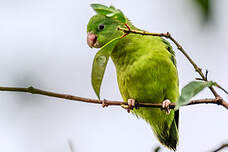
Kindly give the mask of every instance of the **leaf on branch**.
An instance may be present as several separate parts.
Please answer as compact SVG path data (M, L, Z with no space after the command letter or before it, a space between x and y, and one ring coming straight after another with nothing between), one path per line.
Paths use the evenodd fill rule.
M176 103L175 110L178 110L180 107L181 106L185 105L189 103L191 98L193 97L203 90L204 88L209 87L210 87L216 84L215 82L209 81L191 81L191 82L187 84L183 89L182 87L181 94L178 99Z
M100 88L103 78L104 74L108 61L113 49L114 49L115 44L118 42L121 37L119 37L112 40L103 46L97 53L94 58L92 69L92 75L91 73L92 81L92 85L95 92L98 98L100 99Z
M113 11L116 9L112 6L108 7L104 5L98 4L91 4L91 7L99 14L105 15L113 13Z
M125 24L127 21L126 17L124 15L121 10L117 9L116 9L112 6L108 7L104 5L100 4L91 4L91 6L94 10L96 12L99 14L104 15L108 17L111 17Z

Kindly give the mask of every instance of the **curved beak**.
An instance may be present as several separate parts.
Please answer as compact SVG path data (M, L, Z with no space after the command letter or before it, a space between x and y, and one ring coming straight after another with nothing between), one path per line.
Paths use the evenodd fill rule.
M89 47L93 48L94 47L98 47L99 46L97 40L97 36L94 34L90 32L88 32L87 35L87 43L89 46Z

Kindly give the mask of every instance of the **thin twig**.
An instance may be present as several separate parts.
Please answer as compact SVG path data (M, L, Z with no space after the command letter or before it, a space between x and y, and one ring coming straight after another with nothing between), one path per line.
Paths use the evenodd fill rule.
M197 66L197 65L186 52L182 46L172 37L170 33L166 33L170 36L167 37L172 41L174 42L177 47L184 55L193 66L196 72L199 73L199 74L202 78L203 80L207 81L207 79L205 75L203 73L201 68ZM215 91L213 87L209 87L210 91L211 90L215 97L220 97L216 91Z
M218 152L223 149L227 147L228 147L228 144L224 144L222 145L216 149L211 152Z
M222 90L227 94L228 94L228 91L227 91L217 83L216 82L215 86Z
M70 151L71 152L75 152L75 148L73 143L72 140L68 139L67 141Z
M31 87L26 88L8 87L0 87L0 91L7 91L20 92L24 92L29 93L42 95L52 97L60 98L69 100L85 102L87 103L102 104L103 107L112 106L118 106L127 105L127 102L121 101L117 101L105 100L99 100L95 99L87 98L80 97L67 94L57 93L49 91L47 91L35 88L31 86ZM214 104L221 105L227 109L228 109L228 103L224 102L221 102L221 98L217 98L213 99L212 98L208 99L204 99L192 100L191 101L188 105L203 104L207 103L208 104ZM137 101L135 108L143 107L147 107L162 108L162 104L160 103L148 103L141 101ZM170 109L174 109L176 104L175 103L171 103L169 106Z
M173 38L169 32L165 33L152 33L144 31L137 30L133 30L128 28L124 28L118 27L118 30L120 30L127 34L131 33L145 35L155 36L164 37L170 39L184 55L193 66L196 72L199 73L199 74L202 78L202 80L207 81L207 76L208 72L206 72L206 75L204 75L201 68L197 66L197 65L186 52L182 46ZM215 97L220 97L216 91L215 91L213 87L209 87L212 92L213 93Z
M205 75L204 75L201 68L198 66L197 65L192 59L186 52L182 46L173 38L169 32L165 33L150 33L145 31L135 30L134 30L127 28L118 27L118 30L120 30L124 32L126 34L134 33L135 34L146 35L155 36L164 37L170 39L177 47L188 60L193 66L196 72L200 75L202 79L200 80L208 81L207 78L208 72L207 70ZM220 102L224 103L222 104L228 104L226 103L225 103L224 99L220 97L213 87L212 86L210 87L209 88L213 94L214 94L215 98L220 98ZM223 88L219 85L217 84L216 86L222 90L226 93L228 94L228 92ZM201 78L196 78L199 79Z
M25 92L35 94L43 95L51 97L61 98L69 100L79 101L89 103L100 104L104 107L109 106L118 106L127 105L127 102L121 101L120 101L100 100L80 97L67 94L64 94L41 90L33 87L32 86L27 88L9 87L0 87L0 91L8 91L21 92ZM145 35L149 35L156 36L165 37L170 39L175 43L178 48L185 56L193 66L195 69L200 75L204 81L207 81L207 71L205 76L202 72L202 71L189 56L182 47L170 34L171 33L162 34L164 33L149 33L144 31L140 31L132 30L129 28L127 29L123 28L119 28L119 30L122 30L125 34L125 36L129 34L129 33L133 33ZM227 109L228 109L228 103L223 100L211 86L210 88L211 90L215 96L215 98L213 99L204 99L192 100L186 105L202 104L204 103L221 105ZM160 103L148 103L141 101L137 101L135 108L143 107L147 107L162 108L162 104ZM174 109L176 105L175 103L171 103L169 106L170 109ZM221 89L225 92L227 93L227 91L217 84L216 86Z

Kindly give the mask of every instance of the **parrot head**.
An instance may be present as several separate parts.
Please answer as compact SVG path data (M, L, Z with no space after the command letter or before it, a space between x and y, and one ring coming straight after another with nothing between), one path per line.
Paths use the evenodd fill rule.
M122 32L118 30L118 27L120 27L124 26L124 24L119 22L119 21L114 19L114 18L109 17L99 14L97 14L90 18L90 19L87 26L87 41L88 45L92 48L100 48L111 40L123 34Z

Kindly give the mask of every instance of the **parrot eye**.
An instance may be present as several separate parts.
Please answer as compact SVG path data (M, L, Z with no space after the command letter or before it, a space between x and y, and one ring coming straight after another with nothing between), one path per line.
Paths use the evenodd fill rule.
M99 30L103 30L104 28L104 24L100 24L98 27Z

